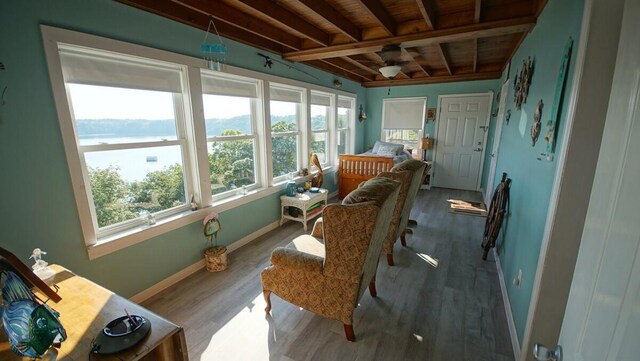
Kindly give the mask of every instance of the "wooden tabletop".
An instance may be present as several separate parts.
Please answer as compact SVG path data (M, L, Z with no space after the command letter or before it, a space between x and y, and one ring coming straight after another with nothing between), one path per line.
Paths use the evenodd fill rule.
M91 342L109 321L125 315L125 308L131 314L142 315L151 322L151 330L148 335L143 341L127 350L113 355L92 355L91 360L137 360L145 358L157 360L187 360L187 351L184 345L184 332L182 328L146 309L100 286L85 278L78 276L58 265L49 266L56 273L52 280L59 288L58 293L62 298L61 302L55 303L49 300L48 305L60 313L60 320L67 333L67 338L57 350L57 360L87 360L91 347ZM4 329L0 327L0 360L17 360L21 359L10 350ZM36 291L36 295L42 299L47 298Z

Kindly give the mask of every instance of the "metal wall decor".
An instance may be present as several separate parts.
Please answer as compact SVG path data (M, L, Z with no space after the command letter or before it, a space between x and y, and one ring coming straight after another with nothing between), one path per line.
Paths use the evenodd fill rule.
M543 102L541 98L537 105L534 115L534 119L533 123L531 127L531 132L532 146L535 146L539 136L541 128L541 115L543 106Z
M523 65L518 75L517 73L514 82L514 102L517 110L521 109L522 104L526 103L526 99L528 94L529 87L534 68L534 61L528 56L527 60L523 60Z

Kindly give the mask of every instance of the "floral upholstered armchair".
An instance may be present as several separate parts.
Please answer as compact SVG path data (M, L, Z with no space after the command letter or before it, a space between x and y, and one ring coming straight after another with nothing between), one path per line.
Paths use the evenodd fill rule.
M400 187L399 194L396 202L387 234L383 242L382 253L386 254L388 265L393 266L394 265L393 256L393 248L396 241L402 233L406 224L401 229L401 222L404 208L406 203L411 181L415 172L407 170L408 171L388 172L382 172L377 175L377 177L390 179L400 182Z
M363 186L349 194L341 204L330 204L323 211L322 239L307 235L296 237L288 246L276 248L271 255L271 265L262 271L262 287L267 306L265 310L268 314L271 309L270 296L272 292L287 301L317 314L343 322L346 336L349 341L355 341L353 329L353 313L358 301L368 287L372 296L376 298L375 275L382 245L390 223L400 187L398 182L384 178L374 178L367 181Z
M407 195L402 212L399 228L400 232L401 244L406 247L406 240L405 236L408 229L407 227L409 220L411 210L420 187L423 182L427 169L426 170L427 164L421 161L413 159L408 159L394 166L391 170L391 172L397 172L408 171L412 172L412 176Z

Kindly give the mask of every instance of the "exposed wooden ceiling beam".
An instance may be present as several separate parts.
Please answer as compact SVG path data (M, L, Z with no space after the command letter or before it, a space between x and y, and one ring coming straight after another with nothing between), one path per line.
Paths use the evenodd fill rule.
M473 70L474 74L477 70L478 56L478 40L477 38L473 40Z
M533 11L533 15L537 17L538 17L544 8L547 3L547 0L533 0L533 7L534 5Z
M296 0L300 3L306 6L310 10L316 14L329 22L348 37L355 41L361 41L362 38L360 29L348 19L342 15L327 3L323 1L313 0Z
M279 24L289 29L299 33L317 42L322 46L326 46L330 44L331 38L330 36L317 27L301 18L296 14L290 11L274 2L261 0L239 0L239 2L260 12Z
M330 65L343 70L344 71L366 80L372 80L375 78L371 74L365 75L360 72L356 71L353 67L350 62L344 60L339 58L335 58L331 59L326 59L320 60Z
M403 47L427 46L433 44L452 42L482 37L488 37L527 32L535 25L536 19L531 16L476 24L471 24L452 28L409 34L354 43L343 44L285 53L284 58L290 61L303 61L353 55L380 51L385 44L399 44Z
M312 60L314 61L305 62L305 64L330 73L339 76L352 80L356 82L368 81L367 78L361 75L356 76L352 73L346 71L329 64L323 60Z
M206 31L210 20L210 16L186 7L168 0L117 0L118 2L172 19L190 26ZM241 28L221 22L215 25L222 36L264 50L280 54L291 49L287 47L284 47L280 44L262 37L257 37L253 34Z
M375 75L379 74L379 72L363 64L362 61L366 62L366 60L362 59L360 61L354 58L348 57L341 57L339 58L350 63L351 64L356 66L363 70Z
M381 3L377 0L358 0L359 3L379 25L387 32L389 36L394 36L397 32L397 26L396 22Z
M479 23L480 22L481 12L481 4L482 0L475 0L474 20L475 23Z
M453 75L452 69L450 64L451 62L446 51L446 49L444 49L444 44L440 43L441 44L438 44L436 48L438 52L449 75Z
M436 28L436 17L435 10L432 3L432 0L417 0L417 4L422 15L430 30Z
M223 22L242 28L249 32L288 47L296 49L301 49L301 40L295 36L263 21L247 14L220 1L216 0L172 0L175 2L210 16L216 20L216 25Z
M499 79L501 75L500 71L473 73L449 76L427 77L414 78L399 80L386 80L366 81L361 83L362 86L369 87L396 86L397 85L416 85L420 84L443 83L448 82L471 81L476 80Z

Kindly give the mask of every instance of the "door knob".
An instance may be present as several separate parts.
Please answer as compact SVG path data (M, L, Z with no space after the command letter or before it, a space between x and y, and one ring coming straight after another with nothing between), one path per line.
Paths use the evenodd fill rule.
M479 147L479 148L474 149L475 152L481 152L483 149Z
M536 343L533 348L533 354L535 359L539 361L562 361L562 347L558 345L556 347L553 351L541 344Z

